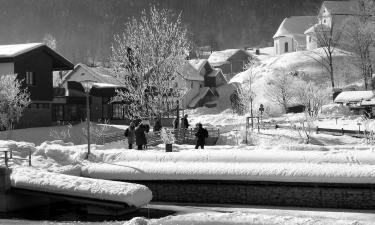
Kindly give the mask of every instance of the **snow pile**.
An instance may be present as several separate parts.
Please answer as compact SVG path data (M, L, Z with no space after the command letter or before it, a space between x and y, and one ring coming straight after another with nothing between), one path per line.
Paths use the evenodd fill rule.
M241 146L236 149L231 146L215 146L206 151L188 150L169 153L153 151L142 152L136 151L127 151L112 157L110 152L105 152L104 163L84 165L82 169L82 174L88 177L115 180L234 180L267 181L303 182L366 183L375 183L375 150L372 146L363 147L361 151L355 147L343 149L339 146L331 147L312 147L306 151L294 151L306 148L306 146L297 147L287 146L267 150L257 147L250 148L246 146Z
M123 224L126 225L193 225L243 225L255 224L272 225L276 224L281 225L298 225L302 224L307 225L325 225L329 224L342 225L362 225L373 224L373 221L364 221L344 219L339 219L332 217L307 216L291 215L271 215L263 213L251 213L235 212L231 213L211 212L206 212L202 213L196 213L165 217L160 219L153 219L149 220L137 217Z
M28 167L17 167L19 168L14 168L11 174L11 183L12 187L36 191L44 190L42 191L58 194L68 195L96 199L119 202L138 207L149 203L152 198L152 193L148 188L142 185L128 183L94 179L71 176L63 174L53 173Z

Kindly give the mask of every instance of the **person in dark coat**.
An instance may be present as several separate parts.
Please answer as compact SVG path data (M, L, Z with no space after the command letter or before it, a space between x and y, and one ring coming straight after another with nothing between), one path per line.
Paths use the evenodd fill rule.
M132 149L134 141L135 141L135 124L132 122L131 122L129 127L126 129L124 134L128 139L128 145L129 149Z
M146 133L150 132L149 131L149 126L144 124L141 122L137 128L135 129L136 145L138 146L138 150L142 150L144 145L147 145Z
M195 149L199 149L198 148L200 145L201 149L204 149L205 141L205 140L208 136L208 131L204 128L203 128L201 123L198 124L198 129L196 133L195 134L196 138L197 136L197 142L195 148Z
M183 118L183 127L184 129L188 129L190 125L187 118L188 118L188 116L186 113Z
M161 120L159 118L155 118L154 132L157 132L161 130L162 128Z

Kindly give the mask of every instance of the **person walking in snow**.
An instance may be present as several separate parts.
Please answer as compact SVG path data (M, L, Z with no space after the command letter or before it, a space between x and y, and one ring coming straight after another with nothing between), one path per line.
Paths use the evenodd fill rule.
M144 145L145 147L147 144L146 133L150 132L149 131L149 125L145 124L144 125L142 121L136 129L135 128L136 145L138 146L138 150L142 150Z
M134 141L135 141L135 126L134 122L131 122L129 127L125 130L125 134L124 132L125 137L127 137L128 141L128 148L131 149L132 149Z
M201 149L204 149L205 141L205 140L208 136L208 131L204 128L203 127L201 123L198 124L198 129L196 133L195 134L196 138L197 136L197 140L196 144L195 149L199 149L198 148L200 145Z

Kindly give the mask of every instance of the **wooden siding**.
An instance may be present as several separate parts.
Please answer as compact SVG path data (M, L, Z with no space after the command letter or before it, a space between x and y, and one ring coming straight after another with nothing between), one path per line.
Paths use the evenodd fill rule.
M36 101L52 101L53 97L53 76L52 61L51 57L41 50L39 49L34 51L29 52L21 56L16 58L14 64L14 71L17 75L17 79L24 80L26 79L25 75L27 70L34 73L35 85L31 86L26 86L29 91L31 96L31 100Z

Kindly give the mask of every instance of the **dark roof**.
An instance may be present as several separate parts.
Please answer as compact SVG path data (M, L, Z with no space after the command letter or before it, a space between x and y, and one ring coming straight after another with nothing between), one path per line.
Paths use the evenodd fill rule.
M74 68L74 64L72 63L61 55L44 44L42 43L28 43L26 44L3 45L0 45L0 59L2 62L6 62L13 61L18 57L25 55L30 52L38 50L40 50L51 56L53 65L52 63L53 70L70 70Z
M358 5L356 1L324 1L322 5L322 7L324 7L328 10L331 15L352 15L356 14L358 9Z

